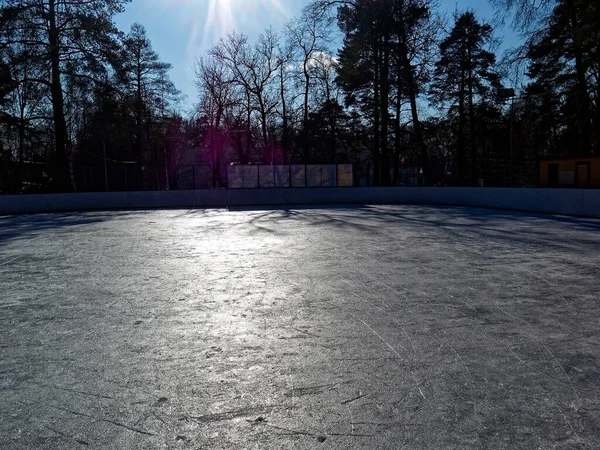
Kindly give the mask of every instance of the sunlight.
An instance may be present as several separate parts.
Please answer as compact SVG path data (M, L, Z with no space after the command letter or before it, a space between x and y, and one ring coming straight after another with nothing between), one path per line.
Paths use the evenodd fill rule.
M230 31L236 30L246 32L260 31L272 24L281 21L289 16L289 3L298 0L153 0L153 4L164 11L167 2L171 11L177 5L182 22L188 31L186 51L190 57L197 54L199 48L210 45Z
M219 36L226 32L231 30L244 21L256 21L261 18L265 19L267 13L278 15L285 15L288 11L284 8L282 0L209 0L203 34L206 39L210 34Z
M197 52L198 48L215 41L222 37L228 32L235 30L250 33L257 31L261 31L271 25L279 25L290 16L291 5L296 6L302 0L152 0L147 3L147 8L158 14L177 14L180 25L186 28L188 32L188 38L187 47L189 52Z

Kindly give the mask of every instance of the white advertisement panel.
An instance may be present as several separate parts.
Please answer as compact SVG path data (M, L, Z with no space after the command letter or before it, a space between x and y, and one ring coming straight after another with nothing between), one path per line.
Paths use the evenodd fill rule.
M337 183L336 174L337 170L335 165L322 165L321 168L322 181L321 186L326 187L335 187Z
M306 166L302 165L291 165L290 168L291 174L290 181L292 187L306 187Z
M284 165L273 166L274 172L274 186L278 188L285 188L290 187L290 166Z
M243 188L259 188L259 166L251 165L243 166Z
M243 166L237 165L228 166L228 187L234 189L244 188L243 175Z
M306 180L307 178L306 185L309 187L322 187L322 165L307 165L306 168Z
M267 165L260 165L259 168L259 184L261 188L272 188L275 186L274 181L274 170L273 166Z
M337 185L341 187L353 187L353 164L339 164L337 171L338 183Z

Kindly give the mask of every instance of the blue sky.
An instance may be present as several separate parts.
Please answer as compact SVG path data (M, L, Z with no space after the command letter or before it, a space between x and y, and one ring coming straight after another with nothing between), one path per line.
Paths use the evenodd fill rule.
M175 84L187 97L186 105L190 107L196 100L196 92L194 84L193 63L196 56L203 56L209 48L217 42L220 37L233 29L253 37L269 26L273 26L276 30L281 29L284 24L299 13L310 0L133 0L127 6L126 11L116 17L116 23L121 30L127 31L133 22L139 22L145 26L154 48L163 60L174 65L170 75ZM441 0L441 8L451 14L456 10L473 9L479 18L489 21L494 21L494 12L486 0ZM516 39L507 28L497 30L497 37L505 39L509 46L516 44Z

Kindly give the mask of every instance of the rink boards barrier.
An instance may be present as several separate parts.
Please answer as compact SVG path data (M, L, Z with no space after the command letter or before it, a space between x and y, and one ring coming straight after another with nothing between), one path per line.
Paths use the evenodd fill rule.
M70 211L157 208L190 208L256 206L335 204L418 204L468 206L600 218L600 190L553 189L487 188L371 188L317 187L309 189L289 187L253 188L234 189L143 192L76 193L62 194L10 195L0 196L0 214ZM275 184L277 179L274 172L272 178L266 177L267 182ZM293 179L289 179L293 187Z

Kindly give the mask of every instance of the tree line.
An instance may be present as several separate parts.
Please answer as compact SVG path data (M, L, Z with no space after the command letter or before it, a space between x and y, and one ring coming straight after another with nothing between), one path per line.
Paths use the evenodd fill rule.
M510 21L525 43L502 57L494 27L467 9L445 18L434 0L315 0L281 30L267 29L254 40L234 31L217 42L207 53L198 57L194 66L198 96L192 113L184 113L181 94L169 79L170 64L159 59L141 23L124 32L117 29L112 19L127 6L128 0L0 0L0 159L12 167L12 191L28 190L20 168L34 162L52 163L45 189L66 191L84 189L76 171L81 166L103 168L107 187L110 166L126 169L129 189L176 189L178 167L189 163L210 167L213 187L227 186L223 167L232 162L244 164L353 163L363 184L387 186L405 184L407 173L416 174L413 181L428 185L514 185L535 184L538 158L546 156L589 155L597 151L600 137L600 5L593 0L491 0L498 12Z

